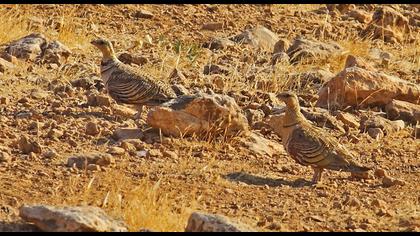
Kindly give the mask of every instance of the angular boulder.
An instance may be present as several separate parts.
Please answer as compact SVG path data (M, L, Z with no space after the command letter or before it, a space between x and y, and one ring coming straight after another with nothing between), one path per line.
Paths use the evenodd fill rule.
M246 30L240 34L231 38L231 40L238 43L242 43L249 44L260 49L264 51L271 52L273 52L275 44L279 41L279 37L275 33L263 26L259 25L251 29Z
M378 106L383 107L394 99L410 102L418 105L420 100L420 86L397 77L388 75L378 71L372 71L357 66L348 67L339 73L325 84L320 90L318 94L319 96L316 106L327 108L337 109L344 108L348 106L361 108L371 106Z
M266 120L266 122L268 125L272 130L275 133L279 136L282 137L282 128L284 120L285 114L283 113L284 114L277 115L273 115L269 116Z
M234 46L234 42L228 39L222 38L215 38L208 42L204 43L203 46L204 47L214 51L219 50L226 49Z
M307 85L315 84L320 85L330 80L335 75L328 70L320 69L313 69L311 70L299 73L293 73L289 75L293 81L296 81L301 84L302 88L303 87Z
M41 153L42 151L42 147L37 141L33 140L27 136L26 135L22 135L20 139L17 142L19 150L24 154L29 154L32 152L37 153Z
M259 134L255 133L251 133L250 135L246 137L242 140L241 141L244 147L245 147L254 154L258 156L258 155L263 157L267 156L271 157L276 154L285 154L286 152L283 145L282 144L265 138Z
M370 129L374 128L378 128L382 130L385 135L398 131L404 128L404 123L402 120L392 121L389 120L380 116L374 115L364 115L361 117L360 124L360 128L361 132L366 132Z
M33 33L10 43L5 49L7 53L20 59L36 62L35 61L43 63L53 63L59 65L63 64L72 53L67 47L58 41L49 41L43 34L37 33Z
M360 122L359 118L349 113L343 112L339 111L341 112L338 112L336 116L335 116L337 120L341 121L345 125L348 127L354 128L358 129L360 126Z
M256 230L248 226L241 223L237 223L223 216L219 215L210 214L195 212L191 214L186 227L185 232L256 232Z
M118 57L119 60L126 64L135 64L141 66L147 63L148 61L148 59L143 56L139 54L131 54L126 52L122 52Z
M118 128L113 132L112 136L115 140L119 141L127 139L142 139L144 136L144 134L141 129L133 128Z
M72 53L70 49L66 46L61 43L61 42L55 40L46 44L45 47L42 47L42 53L40 56L42 59L42 63L53 63L59 65L60 65L66 62L68 58Z
M385 41L385 42L396 43L396 42L401 43L405 37L410 36L411 32L409 25L409 20L399 12L388 6L382 6L377 8L376 8L371 21L365 29L360 32L360 36L363 38L377 39L381 39Z
M6 48L6 52L16 57L17 58L32 61L36 59L42 52L42 48L47 44L47 40L45 36L42 34L37 33L33 33L10 43Z
M389 119L394 120L400 119L413 125L420 121L420 117L416 114L420 114L420 105L398 100L393 100L385 106L385 110Z
M309 63L314 60L325 59L332 56L337 55L341 55L345 53L344 49L339 45L333 42L327 43L301 38L303 37L297 37L292 43L292 45L288 48L286 52L290 58L290 63L294 64L299 62L304 63Z
M360 22L361 23L367 23L371 21L372 17L373 16L369 13L363 10L357 9L359 10L354 10L349 12L348 15L353 18Z
M212 95L201 93L193 95L181 96L161 106L152 108L147 115L147 123L152 127L160 129L164 134L177 137L194 134L203 135L211 133L216 134L235 135L241 132L246 132L249 130L248 121L237 104L230 96L214 94Z
M34 223L37 227L43 231L50 232L127 232L128 230L124 223L110 218L101 208L90 206L66 207L59 207L44 205L25 205L20 208L19 213L20 217L27 221Z
M72 167L74 166L80 169L85 169L88 165L92 164L100 166L107 166L111 165L115 163L115 158L111 155L107 153L95 152L91 152L89 153L85 153L77 154L68 158L67 163L67 167Z

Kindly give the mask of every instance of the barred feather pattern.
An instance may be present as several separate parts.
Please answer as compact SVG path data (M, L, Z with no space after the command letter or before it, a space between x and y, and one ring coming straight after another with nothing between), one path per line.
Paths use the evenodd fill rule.
M284 145L287 151L294 160L300 164L311 166L317 168L322 168L334 170L338 170L352 172L363 172L369 170L369 168L360 166L351 160L353 157L348 150L327 133L321 129L313 126L308 122L304 121L300 121L290 131L285 140Z
M112 58L101 62L101 75L108 93L113 99L119 103L138 105L155 106L176 98L175 92L166 84L160 81L155 81L151 79L152 77L121 62L116 58Z

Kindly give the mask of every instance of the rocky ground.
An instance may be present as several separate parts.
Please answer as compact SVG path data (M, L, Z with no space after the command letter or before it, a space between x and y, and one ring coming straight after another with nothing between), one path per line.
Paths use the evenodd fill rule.
M0 115L0 231L54 230L38 222L49 218L62 219L42 208L29 207L33 204L60 206L95 206L104 209L89 210L108 222L104 212L121 223L98 226L95 230L127 230L179 231L190 230L207 217L189 218L192 212L197 211L226 216L248 226L228 228L233 230L288 231L418 231L420 227L420 142L420 69L420 12L419 5L218 5L0 5ZM326 129L352 151L357 161L375 167L367 176L350 176L346 173L326 171L321 184L311 185L312 169L297 164L285 153L278 134L284 105L274 95L283 90L293 90L298 94L304 115L315 124ZM127 106L118 105L104 93L99 73L100 53L88 42L97 37L105 37L111 40L121 60L173 85L177 91L189 94L201 94L200 98L180 110L173 107L145 110L140 121L133 120L134 110ZM203 118L210 107L223 117L234 117L228 122L217 123ZM174 130L175 125L186 126L194 124L196 134ZM180 123L170 117L191 117ZM209 226L194 230L220 229ZM58 230L77 230L72 223L70 228ZM93 230L86 225L83 230Z

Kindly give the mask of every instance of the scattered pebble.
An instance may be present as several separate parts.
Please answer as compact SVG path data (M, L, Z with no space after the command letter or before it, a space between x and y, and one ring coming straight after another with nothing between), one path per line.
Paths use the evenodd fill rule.
M91 121L86 124L86 133L87 135L91 135L93 136L99 134L100 131L98 126L97 123Z
M108 153L113 155L117 155L119 156L124 154L125 153L125 149L123 148L112 146L114 147L109 148L108 152L107 150Z

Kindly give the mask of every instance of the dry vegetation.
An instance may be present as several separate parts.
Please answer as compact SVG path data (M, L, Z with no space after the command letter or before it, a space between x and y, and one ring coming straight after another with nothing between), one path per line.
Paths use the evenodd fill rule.
M355 144L343 137L341 141L364 158L374 158L392 175L404 179L408 185L384 189L374 181L351 181L342 173L327 173L322 187L299 186L300 178L311 179L311 169L296 165L287 155L281 154L269 158L255 156L232 140L216 140L209 136L206 142L194 137L180 139L161 137L162 143L145 144L146 148L171 150L178 154L177 160L166 157L143 159L126 154L118 159L116 167L97 172L72 170L64 166L67 157L74 153L93 150L106 151L111 144L99 142L109 136L86 137L83 130L86 122L95 119L107 124L109 132L118 127L134 127L131 119L120 120L101 117L64 117L60 115L40 122L54 122L71 132L78 145L74 148L65 141L46 140L38 135L32 136L59 154L53 159L21 154L14 149L15 159L12 164L0 166L0 206L9 206L16 210L21 204L38 203L61 205L91 205L103 207L110 215L124 220L132 231L148 228L158 231L183 231L191 210L201 210L230 216L263 230L321 231L362 229L369 231L413 230L420 218L419 155L420 143L411 136L412 126L380 140L372 140L365 134L360 134L360 141ZM220 93L248 91L257 102L264 102L258 92L277 92L289 89L302 93L316 94L318 88L310 84L301 87L301 80L294 80L290 73L303 72L313 68L328 68L334 75L342 70L347 54L368 58L370 48L377 47L394 55L391 65L378 69L419 84L420 52L419 30L413 42L405 42L401 45L386 44L382 41L361 40L350 23L344 23L345 31L334 38L314 36L314 28L337 23L324 14L306 15L322 5L271 5L272 16L265 15L265 6L237 5L216 8L217 14L208 12L206 5L176 5L168 6L144 5L0 5L0 48L14 40L34 32L42 32L47 38L59 40L73 51L68 63L56 69L19 61L13 71L0 76L0 97L10 97L10 106L2 111L9 118L18 112L38 107L47 112L51 100L46 99L25 108L16 101L27 96L33 88L47 89L48 83L55 80L66 82L99 73L100 53L88 43L99 35L112 39L118 52L142 53L149 61L142 68L150 74L166 81L173 68L178 68L188 79L182 82L186 88L211 88ZM230 49L213 52L200 46L215 36L229 37L240 33L246 25L259 24L269 27L282 38L292 39L304 29L307 37L314 37L322 41L334 40L347 50L346 54L307 64L289 65L278 63L273 71L267 70L261 59L270 60L271 54L260 52L247 45L236 45ZM0 144L13 147L13 142L23 133L28 133L28 121L17 120L7 122ZM223 63L229 70L228 75L222 76L224 84L221 89L212 84L213 76L202 75L203 66L209 63ZM200 30L202 24L211 21L234 22L230 28L215 32ZM153 19L139 19L128 15L144 8L154 14ZM358 199L360 207L339 206L348 195ZM0 212L0 224L6 225L16 220L16 215ZM79 101L51 98L67 106L77 107L79 113L84 110L75 105ZM258 81L273 80L275 85L258 89ZM370 205L372 199L383 200L387 205L377 208ZM102 112L101 108L89 108L88 112ZM77 97L84 99L83 91L77 91ZM269 134L269 138L280 140L276 135ZM251 75L256 76L253 81L248 80ZM297 12L302 17L294 17Z

